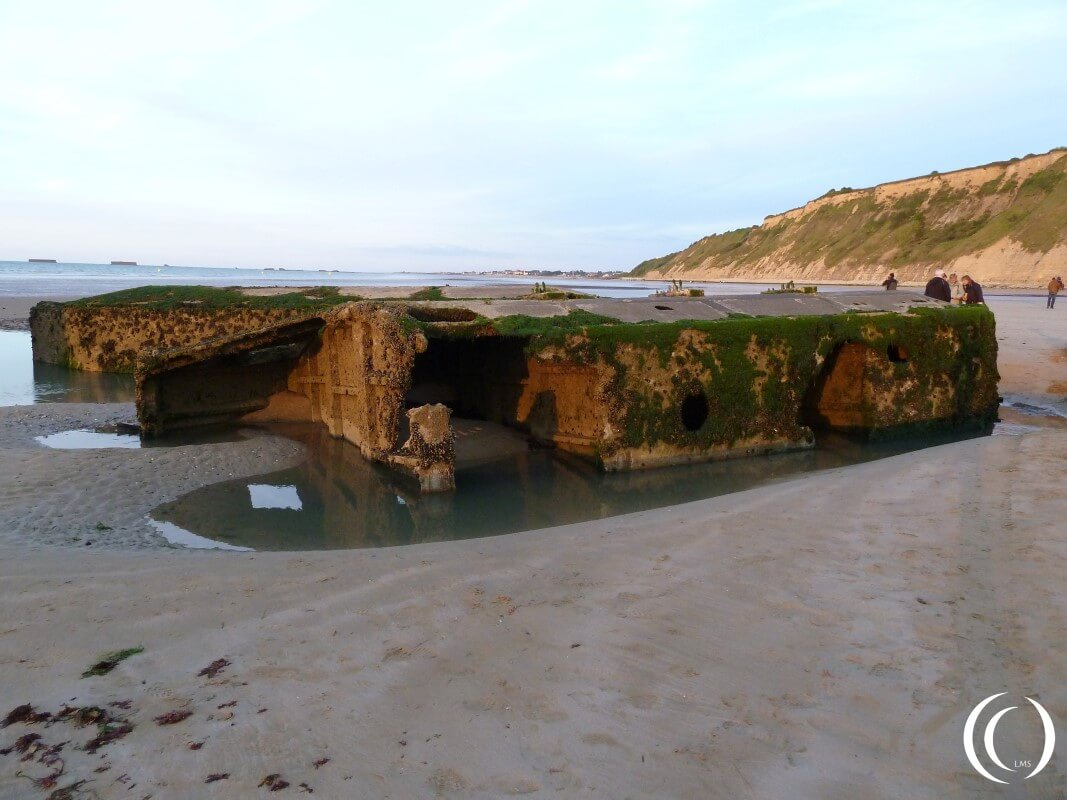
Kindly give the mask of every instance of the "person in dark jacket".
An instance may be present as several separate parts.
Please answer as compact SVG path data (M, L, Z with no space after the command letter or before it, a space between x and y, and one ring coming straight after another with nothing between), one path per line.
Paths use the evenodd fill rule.
M895 273L890 273L887 279L881 283L887 290L896 290L898 285L898 281L895 277Z
M945 278L945 274L943 270L937 270L925 287L925 295L946 302L951 302L952 297L951 288L948 282Z
M984 304L984 298L981 285L976 282L968 275L964 275L961 280L964 293L964 304Z
M1048 284L1048 292L1047 309L1053 309L1055 304L1056 298L1059 292L1064 290L1064 284L1062 280L1059 276L1055 276Z

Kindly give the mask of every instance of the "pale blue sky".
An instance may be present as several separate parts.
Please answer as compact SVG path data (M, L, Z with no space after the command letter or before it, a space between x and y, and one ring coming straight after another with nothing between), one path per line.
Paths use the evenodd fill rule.
M0 1L0 257L203 265L371 269L622 268L681 247L707 233L747 225L842 185L856 186L977 164L1067 144L1067 2L1045 2L755 2L526 0L509 2L149 2Z

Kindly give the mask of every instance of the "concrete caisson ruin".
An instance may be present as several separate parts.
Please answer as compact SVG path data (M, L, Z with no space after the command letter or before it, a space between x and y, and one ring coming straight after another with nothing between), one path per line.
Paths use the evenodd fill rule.
M998 405L994 319L987 307L953 307L908 291L621 300L578 298L515 299L504 289L482 287L477 298L424 291L429 300L395 297L357 300L311 293L315 308L287 309L276 318L235 331L232 325L192 343L186 330L172 342L157 337L135 357L138 414L144 436L160 436L179 428L233 422L312 421L357 446L365 457L412 474L425 492L454 488L454 440L450 416L484 420L518 430L535 442L589 458L606 470L628 470L812 447L816 430L829 429L880 437L933 428L987 427L994 421ZM45 341L64 341L61 307L34 314L35 357L47 357ZM109 351L100 350L97 363L108 367ZM120 317L105 303L109 321ZM80 353L79 365L93 359Z

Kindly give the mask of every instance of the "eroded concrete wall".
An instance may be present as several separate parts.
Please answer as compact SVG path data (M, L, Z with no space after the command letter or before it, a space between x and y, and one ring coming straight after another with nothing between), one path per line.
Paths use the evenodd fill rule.
M288 378L287 385L290 391L306 396L310 400L312 420L324 423L332 434L356 444L367 458L380 459L397 445L405 395L410 385L411 370L417 348L425 348L425 337L417 331L407 332L402 328L398 314L368 303L352 303L324 316L325 324L318 341L300 361Z
M995 332L990 314L932 325L928 318L878 314L864 327L845 317L839 326L830 318L722 324L723 328L680 330L672 342L575 337L564 346L548 348L531 361L527 397L534 396L543 407L555 409L556 432L544 437L584 442L573 451L591 450L605 470L625 470L759 454L814 446L813 426L831 428L879 437L934 428L991 426L998 406ZM538 360L556 369L540 388L533 380Z
M276 396L285 393L288 378L302 356L313 343L323 323L321 319L311 318L235 336L213 339L191 346L164 351L151 350L139 361L135 375L137 412L143 436L156 437L178 429L230 422L267 410ZM293 414L292 419L307 419Z
M87 371L130 373L134 371L137 358L154 349L171 349L195 345L214 338L234 336L309 316L308 312L289 309L245 309L237 307L223 310L200 310L193 308L179 308L167 311L140 309L128 306L87 308L55 303L42 303L35 306L30 319L34 360L63 365Z
M998 405L995 332L992 315L984 310L933 309L915 315L887 313L771 317L657 325L590 325L560 336L545 332L499 334L477 321L469 328L421 326L400 307L363 302L346 304L315 317L240 336L214 340L143 360L138 379L141 424L161 430L173 421L237 419L322 422L332 435L355 444L365 457L414 473L424 491L445 491L454 485L454 449L449 414L479 418L521 429L536 440L592 459L608 470L627 470L812 447L814 426L878 434L920 427L992 424Z

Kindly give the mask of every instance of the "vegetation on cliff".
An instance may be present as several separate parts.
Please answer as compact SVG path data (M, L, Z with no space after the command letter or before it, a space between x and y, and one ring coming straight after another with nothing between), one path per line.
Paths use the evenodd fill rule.
M1067 241L1067 150L1057 150L1038 158L1048 162L1041 169L1025 169L1031 157L859 190L832 190L803 208L767 220L764 224L705 237L679 252L642 262L630 274L639 276L698 274L710 278L769 273L776 268L821 270L826 277L848 279L850 269L892 269L914 280L934 267L949 267L958 258L980 253L1008 239L1028 253L1044 254Z

